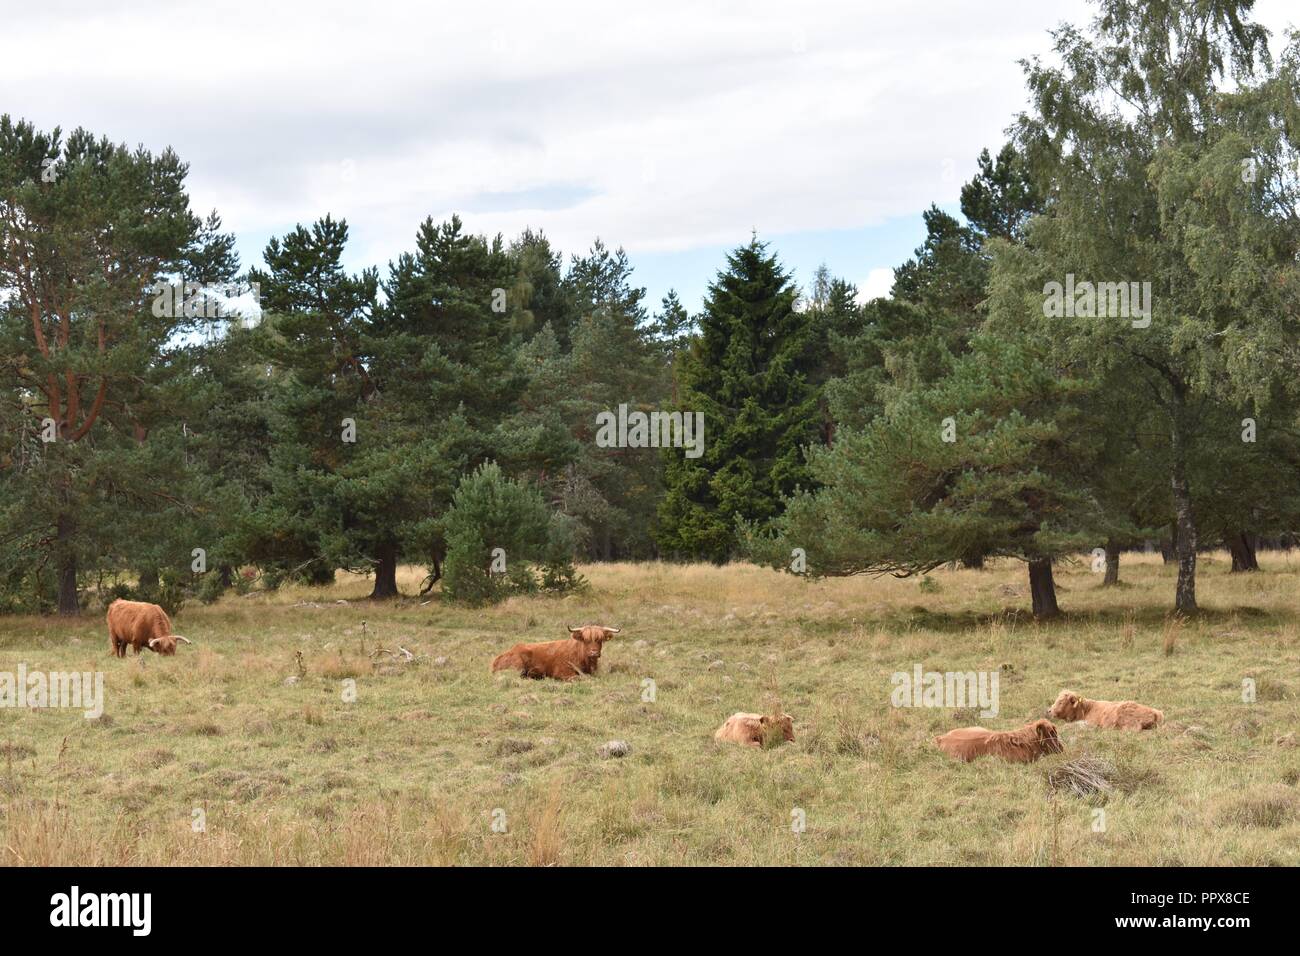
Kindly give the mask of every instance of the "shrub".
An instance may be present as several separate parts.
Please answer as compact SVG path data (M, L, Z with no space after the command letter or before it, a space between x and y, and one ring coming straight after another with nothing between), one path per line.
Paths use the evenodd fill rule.
M179 572L173 573L167 572L159 583L134 586L121 582L116 583L100 592L100 599L105 608L114 601L120 599L153 603L158 604L170 617L178 614L185 604L188 592L183 582L185 577Z
M574 534L564 519L550 515L537 489L505 476L497 464L489 461L460 481L444 521L447 548L443 592L450 600L473 605L499 602L512 594L571 590L582 583L573 566ZM540 583L534 567L541 567Z
M198 590L198 597L201 603L208 605L215 603L224 593L227 589L220 573L214 572L203 575Z

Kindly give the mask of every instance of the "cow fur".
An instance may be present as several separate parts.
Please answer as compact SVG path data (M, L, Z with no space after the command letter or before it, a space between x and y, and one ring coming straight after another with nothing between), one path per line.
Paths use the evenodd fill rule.
M536 679L551 678L568 681L574 679L580 674L592 675L596 673L603 644L618 633L620 629L596 625L586 625L579 627L569 627L569 639L536 643L520 643L493 659L489 671L516 670L522 676Z
M1163 712L1133 701L1121 701L1117 702L1087 699L1069 690L1063 690L1048 712L1052 718L1069 721L1085 721L1092 726L1109 729L1143 730L1155 728L1164 718Z
M1041 719L1012 731L991 731L981 727L959 728L934 738L936 745L945 753L964 762L970 762L981 756L995 756L1012 763L1033 762L1048 753L1059 753L1063 749L1056 729L1050 720Z
M792 717L788 714L782 714L778 717L773 715L738 712L729 717L714 733L715 740L736 742L749 746L762 747L765 738L770 734L775 737L779 731L780 741L794 741Z
M150 603L117 599L110 604L106 616L110 637L110 650L115 657L125 657L127 647L131 647L137 656L143 647L164 655L175 655L178 640L187 644L193 643L182 636L174 634L169 617L160 606Z

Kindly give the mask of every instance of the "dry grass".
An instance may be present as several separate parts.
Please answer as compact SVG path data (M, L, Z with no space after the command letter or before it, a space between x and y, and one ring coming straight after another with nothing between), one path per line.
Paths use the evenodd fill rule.
M177 627L199 643L169 658L110 659L102 619L0 618L0 669L105 672L105 717L90 722L74 710L0 710L0 860L13 864L500 864L537 865L774 864L1300 864L1299 793L1300 569L1284 555L1265 554L1261 574L1230 575L1223 554L1205 559L1198 589L1206 614L1171 624L1174 571L1155 557L1124 557L1124 589L1103 589L1084 561L1058 570L1067 619L1039 626L1026 615L1023 565L934 573L929 580L853 579L812 583L757 568L628 564L583 567L591 592L562 599L516 599L494 609L472 611L415 600L371 606L365 579L343 576L328 589L292 588L185 609ZM948 761L930 738L966 721L1004 730L1038 717L1064 686L1099 699L1135 698L1165 710L1167 724L1158 731L1128 735L1061 725L1065 752L1030 766ZM559 638L566 619L619 624L596 678L564 684L488 674L490 657L516 641ZM1002 670L999 717L890 706L891 675L920 663L926 671ZM711 733L729 713L779 708L794 714L796 742L767 750L719 745ZM1105 793L1069 786L1079 767L1108 767ZM604 759L599 747L614 738L632 745L624 758ZM1107 829L1092 832L1092 808L1104 799ZM401 583L413 595L422 574L408 568ZM1254 703L1242 700L1246 677L1257 682ZM654 702L642 701L646 677L655 681ZM793 832L796 810L806 819L806 832ZM402 646L416 659L376 651Z
M1119 776L1119 770L1109 761L1093 757L1084 756L1059 765L1049 770L1047 774L1047 783L1052 790L1065 792L1075 796L1086 797L1096 795L1107 795L1115 790L1115 781Z

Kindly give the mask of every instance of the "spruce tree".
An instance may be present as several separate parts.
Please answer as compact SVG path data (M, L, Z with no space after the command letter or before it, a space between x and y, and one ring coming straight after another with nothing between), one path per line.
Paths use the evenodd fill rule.
M794 309L798 291L773 254L756 237L728 255L728 266L711 283L697 333L683 359L680 407L683 412L704 414L704 446L702 456L692 459L676 448L666 453L665 498L659 509L659 545L670 556L725 562L736 551L736 520L765 522L779 515L783 496L811 483L803 448L819 440L818 392L810 381L813 327L809 313Z

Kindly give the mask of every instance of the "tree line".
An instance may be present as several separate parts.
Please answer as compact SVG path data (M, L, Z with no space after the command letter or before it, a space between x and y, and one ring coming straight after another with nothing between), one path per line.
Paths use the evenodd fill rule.
M95 594L212 600L228 588L329 583L339 568L374 575L373 598L396 597L399 564L424 566L422 590L465 602L583 587L577 560L754 560L810 576L922 572L1006 556L1026 562L1035 614L1057 613L1052 563L1097 548L1114 584L1122 551L1156 541L1179 566L1174 608L1194 611L1197 551L1227 545L1237 570L1252 570L1258 540L1289 544L1300 527L1300 149L1300 44L1294 35L1275 62L1245 0L1140 5L1104 0L1090 29L1056 30L1054 63L1025 62L1029 101L1000 150L982 152L954 216L932 205L922 246L895 270L891 296L861 303L856 287L820 268L802 288L758 236L728 254L695 315L672 292L652 310L625 254L600 242L566 261L539 230L506 239L468 234L458 218L419 223L411 249L381 268L347 271L348 223L329 215L268 242L260 263L244 270L218 214L192 213L180 158L0 116L0 610L75 613ZM618 409L701 415L699 449L596 440L601 418ZM259 321L245 321L230 305L182 292L234 286L257 292Z

